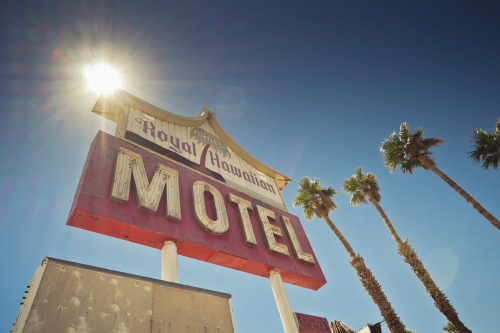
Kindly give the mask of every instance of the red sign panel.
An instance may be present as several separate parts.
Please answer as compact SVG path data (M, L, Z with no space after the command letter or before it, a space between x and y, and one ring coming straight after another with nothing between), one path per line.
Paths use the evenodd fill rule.
M295 314L299 327L299 333L331 333L330 327L326 318L309 315L295 312Z
M316 290L327 283L299 220L296 216L263 202L202 174L99 131L91 146L67 224L73 226L159 249L167 239L174 241L181 255L266 277L271 270L278 269L284 282ZM145 171L141 183L140 170ZM154 196L155 188L158 195Z

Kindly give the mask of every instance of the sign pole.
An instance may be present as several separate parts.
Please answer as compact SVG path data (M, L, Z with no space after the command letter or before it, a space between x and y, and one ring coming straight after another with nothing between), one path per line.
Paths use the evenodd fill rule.
M172 241L165 241L162 250L162 280L172 282L178 283L178 276L177 253L177 248L176 244Z
M269 274L271 285L275 298L282 322L284 329L285 333L299 333L298 326L293 313L285 290L280 273L276 270L272 270Z

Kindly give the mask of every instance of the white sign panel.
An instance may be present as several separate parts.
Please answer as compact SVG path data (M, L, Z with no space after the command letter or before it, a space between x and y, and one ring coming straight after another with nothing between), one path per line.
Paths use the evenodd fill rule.
M133 133L153 143L198 165L196 169L201 172L208 170L212 171L209 175L215 176L220 174L220 178L215 177L231 186L282 207L283 203L275 181L247 163L228 147L217 135L207 121L198 127L191 127L170 123L164 120L157 119L131 106L127 122L126 131Z
M137 144L153 152L185 165L201 173L205 174L234 188L280 208L286 210L280 191L289 181L288 177L282 175L259 162L235 143L222 129L218 123L213 113L204 109L198 117L189 118L168 113L130 95L122 93L124 102L118 108L114 105L96 104L94 111L118 123L116 136L127 141Z

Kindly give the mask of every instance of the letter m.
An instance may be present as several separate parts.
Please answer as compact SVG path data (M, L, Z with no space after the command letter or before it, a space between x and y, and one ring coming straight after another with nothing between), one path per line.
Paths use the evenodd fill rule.
M149 183L144 164L141 155L135 153L123 148L118 148L117 159L111 194L111 199L118 202L128 202L132 176L132 174L135 182L136 196L139 208L152 213L156 213L164 188L166 189L166 203L165 216L170 219L181 220L178 172L161 164L157 165L155 173L150 183Z

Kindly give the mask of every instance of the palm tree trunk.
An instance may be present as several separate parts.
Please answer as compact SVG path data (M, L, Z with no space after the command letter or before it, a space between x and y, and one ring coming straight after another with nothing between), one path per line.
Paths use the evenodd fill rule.
M355 253L350 245L338 229L329 218L327 215L323 217L332 230L342 243L352 259L351 264L356 271L359 278L365 289L371 297L374 302L378 307L389 328L392 333L406 333L406 329L403 323L402 323L384 294L380 285L371 272L365 265L363 258Z
M375 207L381 216L389 231L391 235L399 246L402 242L401 238L399 236L390 222L384 211L375 199L368 193L367 195L369 199L369 200Z
M447 319L455 325L455 327L460 328L459 332L462 333L470 332L460 320L457 313L444 294L436 285L418 257L416 252L412 249L407 240L406 242L402 242L399 236L390 222L390 221L377 201L368 193L367 194L370 201L376 208L397 244L399 254L404 257L404 261L410 265L412 269L423 284L425 288L433 300L438 310L445 315Z
M389 328L392 333L407 333L405 326L395 312L383 291L380 285L376 280L372 273L365 265L363 258L360 256L355 256L351 262L351 264L355 269L362 284L371 297L374 302L378 307L380 312Z
M203 150L200 159L200 166L206 168L206 160L207 152L210 146L210 144L206 144L206 145Z
M416 251L412 249L407 240L398 245L398 252L404 257L404 261L409 264L417 276L424 285L426 290L434 301L435 305L441 313L443 313L450 322L457 328L459 333L472 333L460 320L457 313L444 294L436 285L418 257Z
M357 256L356 255L349 243L347 241L342 234L329 218L328 216L324 216L323 218L327 223L332 230L339 239L349 254L352 259Z
M500 229L500 221L496 218L483 207L470 195L432 163L431 163L425 158L421 157L417 160L424 166L432 171L441 178L449 185L458 193L474 208L484 217L492 224L498 229Z

